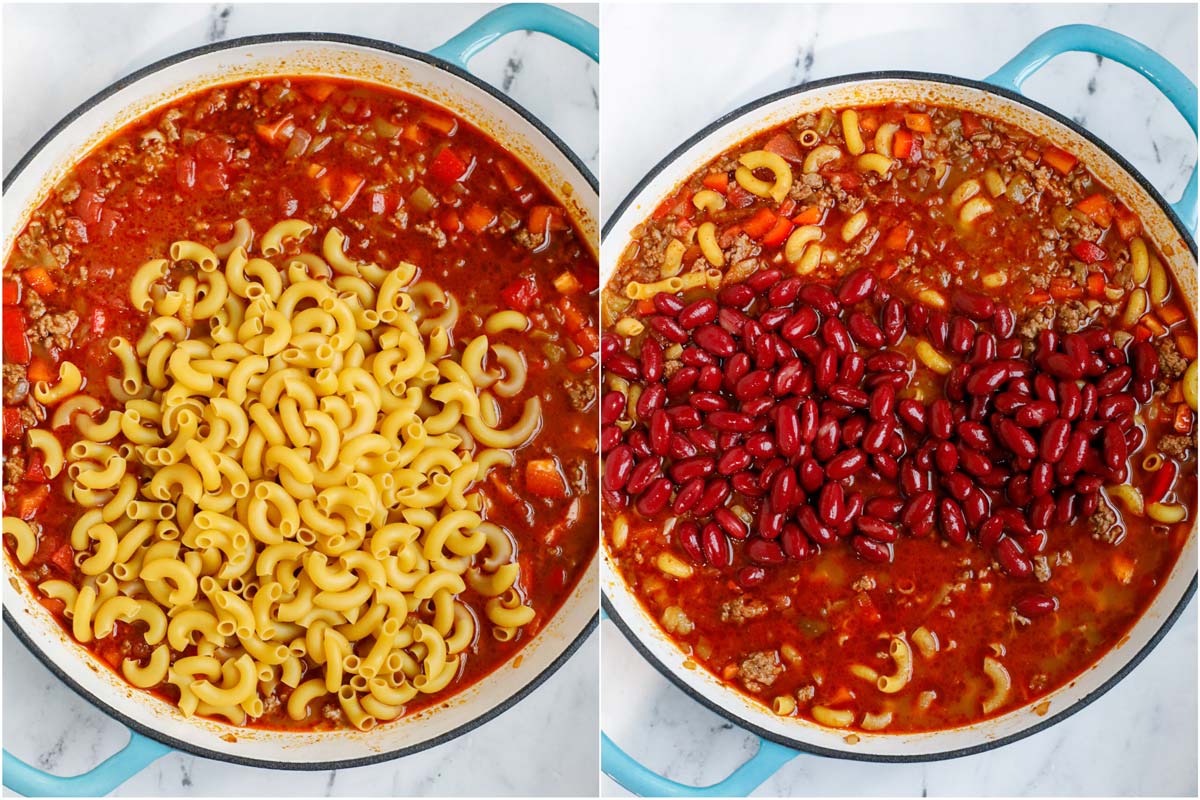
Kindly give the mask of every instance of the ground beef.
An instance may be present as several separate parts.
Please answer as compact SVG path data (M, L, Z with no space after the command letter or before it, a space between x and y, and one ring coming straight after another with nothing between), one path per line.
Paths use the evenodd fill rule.
M46 314L46 306L37 293L33 291L27 291L25 295L24 302L26 309L29 313L29 318L33 320L37 320Z
M747 620L759 617L767 613L769 609L766 603L758 600L748 600L742 595L733 600L723 603L721 607L720 616L722 622L732 622L740 624Z
M879 233L878 228L871 226L867 226L856 238L852 246L841 253L842 257L852 261L866 255L874 244L878 237Z
M877 584L872 575L862 575L851 585L851 589L856 592L865 592L875 589Z
M683 362L673 359L667 359L664 364L664 376L669 379L674 376L676 372L683 367Z
M1054 317L1054 311L1049 307L1041 307L1026 316L1019 328L1019 335L1028 340L1034 340L1040 332L1051 327Z
M1172 381L1182 376L1186 370L1188 365L1187 359L1180 355L1173 339L1167 338L1155 343L1159 358L1160 374L1164 380Z
M1157 448L1162 454L1180 461L1187 460L1191 452L1196 446L1194 438L1190 436L1176 435L1164 435L1158 440Z
M1109 508L1102 504L1094 514L1088 520L1089 528L1093 537L1099 540L1110 544L1115 542L1119 536L1119 530L1116 526L1117 518L1115 513Z
M444 231L434 221L431 221L414 226L415 230L425 234L435 242L436 247L441 248L445 246L447 242L447 237ZM535 242L532 244L522 240L519 232L516 238L519 243L532 249L541 244L541 236L537 236ZM533 234L529 234L530 238L533 239ZM521 231L527 234L528 231Z
M3 401L6 406L15 405L24 401L28 394L30 388L26 373L26 369L23 365L6 363L3 366Z
M759 270L761 265L758 259L754 258L750 258L741 261L734 264L723 274L721 282L721 287L743 282Z
M803 201L808 199L819 193L824 185L824 178L818 173L802 173L798 179L794 181L789 192L789 196L796 201Z
M18 454L15 453L8 456L4 459L4 486L7 491L10 487L14 487L20 480L24 474L26 469L24 458Z
M1072 333L1077 332L1087 325L1090 317L1090 312L1085 304L1077 300L1070 300L1059 307L1057 315L1057 326L1063 333Z
M796 695L798 702L803 703L811 702L815 696L815 685L810 684L798 689Z
M725 249L726 260L731 264L735 265L752 258L758 255L761 250L758 244L744 234L739 234L733 241L731 245Z
M71 346L71 335L79 321L78 314L72 310L61 313L44 315L29 329L29 336L34 341L41 342L44 346L53 347L63 351Z
M1044 583L1049 580L1051 576L1051 572L1047 556L1043 555L1037 555L1033 557L1034 573L1037 580Z
M775 651L761 651L752 654L740 663L740 677L747 690L754 692L760 692L765 688L771 686L784 670Z
M597 390L593 382L585 380L581 381L566 380L565 387L569 402L572 408L578 411L584 410L591 406L596 396Z

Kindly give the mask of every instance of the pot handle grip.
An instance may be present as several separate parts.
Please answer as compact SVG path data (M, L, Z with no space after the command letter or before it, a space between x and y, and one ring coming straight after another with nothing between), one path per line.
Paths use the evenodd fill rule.
M39 769L15 757L5 749L3 755L3 785L25 797L54 796L101 796L107 794L162 756L173 750L168 746L130 730L130 739L122 749L95 767L79 775L68 777L59 777Z
M1158 53L1133 39L1105 28L1083 24L1073 24L1054 28L1040 35L997 71L985 79L989 83L1020 93L1023 83L1051 59L1066 52L1088 52L1116 61L1136 71L1152 83L1182 115L1193 131L1197 132L1197 88L1180 70ZM1190 178L1179 200L1172 205L1176 213L1193 234L1197 231L1197 170L1194 166Z
M760 738L758 750L753 756L720 782L704 787L695 787L668 779L654 772L632 758L613 742L606 734L602 734L601 762L603 771L623 787L639 796L660 797L739 797L746 796L773 775L786 763L799 754L796 750Z
M599 61L599 32L597 27L575 15L558 8L539 3L518 3L503 6L488 13L442 45L432 50L430 54L465 70L471 58L503 36L516 31L536 31L547 34L569 45L595 61Z

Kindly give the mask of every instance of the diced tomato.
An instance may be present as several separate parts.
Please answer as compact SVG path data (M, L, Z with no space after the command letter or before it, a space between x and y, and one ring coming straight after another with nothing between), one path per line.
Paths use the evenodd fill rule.
M562 313L564 322L564 327L568 333L574 333L582 329L588 320L585 314L577 308L568 297L564 297L559 300L558 304L559 308Z
M736 208L747 208L754 204L758 200L755 196L744 189L735 182L729 184L726 192L728 204Z
M635 301L635 308L638 314L642 316L646 316L655 313L655 306L652 298L643 298Z
M15 280L9 279L3 279L3 305L17 305L20 301L20 289L19 285Z
M727 192L729 185L729 175L725 172L717 172L705 176L702 180L702 184L708 188L723 194Z
M56 380L57 370L47 359L39 357L34 357L28 367L27 376L29 380L51 382Z
M912 151L913 137L908 130L900 129L894 134L892 144L892 152L894 157L898 159L907 159Z
M66 218L63 222L63 234L68 243L74 245L82 245L87 244L89 240L87 226L81 218L74 216Z
M765 208L760 208L754 216L742 223L742 230L749 236L754 239L761 239L769 232L773 229L777 221L777 215L769 209Z
M1182 321L1186 315L1184 311L1177 305L1173 304L1163 305L1159 310L1159 316L1166 326L1170 326ZM1185 357L1188 354L1184 353Z
M911 227L906 223L900 223L889 230L884 241L884 248L892 250L902 251L907 248L913 234Z
M797 203L792 198L788 197L782 202L777 210L777 214L782 217L786 217L791 218L796 211Z
M968 138L977 133L983 130L983 126L978 117L973 112L965 111L961 115L961 121L963 134Z
M428 172L435 179L444 183L453 183L463 180L468 176L470 164L462 159L451 148L447 147L442 149L429 165Z
M1074 207L1088 216L1100 227L1106 229L1112 224L1114 212L1113 204L1101 193L1096 193L1076 203Z
M340 212L345 212L352 204L365 184L365 179L357 174L349 173L343 173L330 200Z
M16 408L5 407L3 410L3 440L8 441L19 439L24 434L24 426L21 420L20 409Z
M41 508L50 493L50 487L47 483L31 486L23 483L19 488L15 499L13 512L21 519L25 521L31 520Z
M75 552L68 542L59 547L49 558L49 562L64 575L72 575L74 571L74 558Z
M501 291L501 295L505 303L509 308L523 312L527 312L539 297L539 291L536 280L532 275L525 275L512 282Z
M337 87L333 84L320 81L310 81L301 83L299 89L316 102L323 102L329 98Z
M1049 146L1042 152L1042 159L1062 174L1065 175L1071 172L1077 162L1077 158L1069 153L1053 146Z
M871 598L866 592L859 592L855 594L854 602L862 619L869 623L876 623L882 618L875 607Z
M1087 264L1093 264L1098 263L1107 259L1107 252L1100 246L1092 242L1085 240L1080 240L1071 245L1070 249L1073 254L1082 261Z
M599 338L596 330L594 326L587 324L585 319L585 324L571 336L572 340L586 353L590 353L597 352L599 348Z
M24 476L24 480L36 483L46 483L48 479L45 473L44 466L44 454L39 450L34 450L29 457Z
M109 208L103 208L98 222L96 228L98 236L102 238L108 238L114 235L118 226L123 220L123 215Z
M1176 433L1185 435L1191 433L1194 424L1193 417L1190 407L1185 404L1179 404L1175 410L1173 423L1173 427Z
M818 205L813 205L808 207L794 217L792 217L792 222L798 225L810 225L819 224L824 214L822 208Z
M770 247L775 247L784 243L793 230L794 226L786 217L780 216L773 227L763 238L763 245Z
M371 212L377 215L385 215L390 214L398 208L400 200L398 192L391 190L385 191L378 191L370 193L370 206Z
M910 131L921 133L932 133L932 125L930 116L925 113L907 113L904 115L905 125Z
M104 200L103 196L92 190L82 189L73 206L76 215L89 225L99 221L100 213Z
M557 462L554 458L536 459L526 462L526 487L532 494L542 497L554 499L565 499L569 494L567 484L560 471Z
M57 287L46 269L42 267L32 267L22 271L21 276L30 287L36 292L43 297L54 292Z
M777 154L786 160L798 163L803 161L804 157L794 139L789 135L785 133L778 133L771 138L763 147L764 150Z
M216 161L202 160L197 163L196 178L196 184L203 190L209 192L220 192L227 191L229 187L228 180L224 166Z
M1114 214L1118 233L1123 241L1128 241L1141 233L1141 221L1134 213L1122 205L1118 204L1114 210Z
M446 233L452 235L460 233L463 227L461 218L457 211L453 209L447 209L440 214L439 219L439 227Z
M1100 272L1092 272L1088 274L1086 281L1088 293L1091 297L1099 299L1104 296L1105 291L1107 284L1104 274Z
M279 145L285 142L290 138L295 126L291 115L289 114L272 123L258 123L254 126L256 134L266 143L272 145Z
M12 307L3 312L3 350L5 359L12 363L25 365L29 363L31 356L31 348L26 334L27 328L24 311L20 308Z
M861 133L872 134L879 128L879 116L872 112L867 112L860 115L858 122Z
M208 135L197 144L197 154L202 158L214 161L222 164L227 163L232 159L234 151L233 145L223 137L216 135Z

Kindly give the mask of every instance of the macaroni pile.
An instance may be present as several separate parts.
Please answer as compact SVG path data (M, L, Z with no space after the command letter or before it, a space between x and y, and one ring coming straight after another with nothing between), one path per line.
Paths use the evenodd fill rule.
M501 430L499 398L515 398L525 386L525 363L518 350L489 343L487 335L528 326L525 316L508 310L490 316L481 335L458 351L451 336L459 310L456 300L432 282L414 282L418 268L406 262L391 270L348 258L336 227L323 238L322 257L301 247L315 228L302 220L281 221L261 236L259 259L247 256L254 232L240 219L231 240L212 249L188 240L173 243L169 258L144 263L131 282L131 302L153 318L137 343L118 336L108 343L123 367L109 387L124 407L98 420L99 400L83 392L79 368L64 361L56 385L36 384L35 398L55 407L54 426L74 424L82 438L65 450L48 431L30 431L30 446L41 451L50 478L66 469L68 497L85 510L70 534L83 583L48 579L37 586L44 595L61 600L78 642L110 636L117 621L145 623L149 663L125 659L120 670L137 687L176 686L183 713L222 716L237 725L262 714L281 684L291 689L285 710L294 721L308 718L311 703L332 693L349 721L362 731L399 716L416 693L436 693L454 681L481 614L504 641L535 617L515 587L520 572L509 533L482 518L482 496L467 491L495 465L515 463L512 450L530 441L542 424L539 400L531 395L515 425ZM35 529L15 517L4 517L3 531L16 537L18 561L28 563L37 548ZM474 610L461 597L468 587L485 600ZM484 368L489 354L500 370Z

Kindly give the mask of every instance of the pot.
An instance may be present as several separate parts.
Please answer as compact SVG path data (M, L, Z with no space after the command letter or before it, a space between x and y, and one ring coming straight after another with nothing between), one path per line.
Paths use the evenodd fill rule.
M1049 30L983 82L931 73L885 72L850 75L815 82L774 93L726 115L692 137L663 160L633 190L605 225L601 262L602 284L612 273L635 225L643 221L670 191L703 164L751 136L806 113L823 109L897 101L943 103L998 118L1038 135L1045 135L1081 158L1103 182L1129 201L1167 261L1192 307L1197 297L1196 245L1189 231L1195 230L1197 185L1194 171L1180 201L1169 205L1125 159L1078 125L1020 94L1021 84L1054 56L1071 51L1091 52L1122 63L1145 75L1174 104L1196 131L1196 89L1181 72L1157 54L1127 37L1094 26L1072 25ZM857 733L855 744L848 743L844 733L804 720L782 717L726 685L705 670L685 668L686 655L671 641L628 588L605 550L601 578L605 611L636 648L668 678L696 700L761 738L759 752L727 779L711 787L696 788L670 781L644 768L604 736L602 743L602 767L608 775L633 792L654 795L745 795L801 750L830 757L885 762L927 761L975 754L1028 736L1066 718L1102 695L1140 662L1169 629L1195 592L1197 539L1194 527L1171 575L1127 639L1068 684L1037 700L1041 715L1031 705L965 727L918 733Z
M378 41L334 34L300 33L248 37L187 51L147 67L105 89L71 113L37 143L5 179L3 203L6 239L10 244L44 196L83 155L117 129L151 109L207 87L235 80L278 75L323 75L351 78L392 87L440 104L482 129L523 160L558 197L594 249L597 241L598 183L579 159L549 129L498 90L473 77L466 69L469 59L500 37L517 30L542 31L598 59L598 29L565 11L540 5L513 5L494 10L429 54ZM55 622L5 560L4 619L10 628L59 679L132 732L129 745L85 775L65 779L49 775L4 752L4 785L24 795L104 794L171 749L229 762L267 768L315 770L343 769L389 760L443 743L467 732L502 713L544 681L575 651L596 624L597 558L593 561L572 594L542 632L509 662L446 702L370 731L285 732L242 728L199 717L186 718L173 706L131 687L111 670L99 667Z

